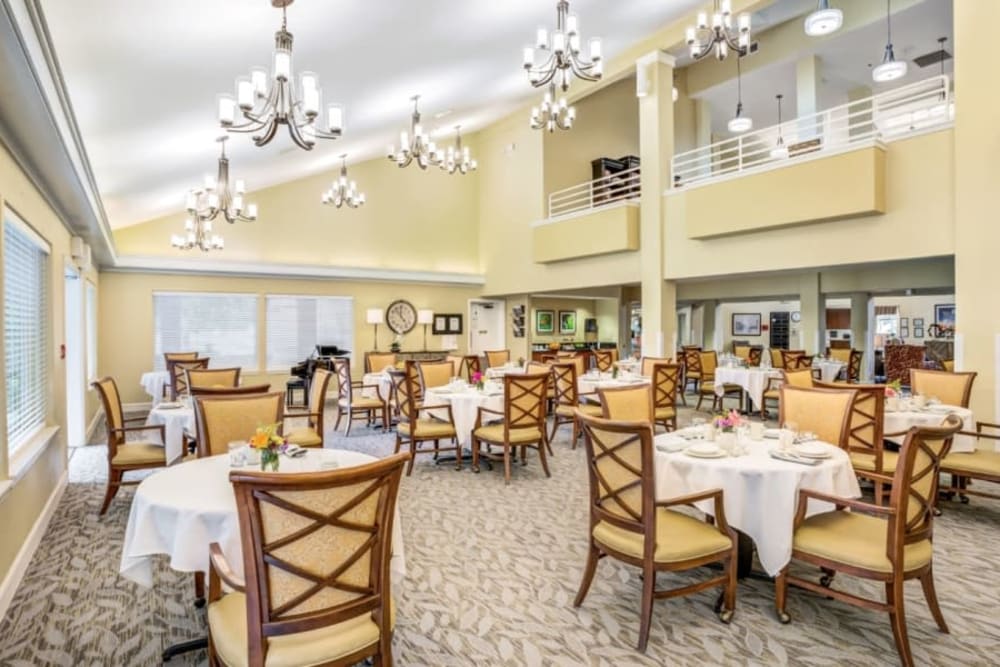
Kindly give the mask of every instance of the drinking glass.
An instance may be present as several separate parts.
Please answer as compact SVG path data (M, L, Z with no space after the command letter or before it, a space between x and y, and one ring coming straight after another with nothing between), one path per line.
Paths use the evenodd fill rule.
M260 461L260 450L247 444L245 446L245 456L247 465L259 465Z
M704 418L696 417L691 419L691 426L693 431L695 435L698 439L704 439L704 428L706 421Z
M228 450L230 467L241 467L246 465L246 451L247 443L244 441L233 441L228 443Z

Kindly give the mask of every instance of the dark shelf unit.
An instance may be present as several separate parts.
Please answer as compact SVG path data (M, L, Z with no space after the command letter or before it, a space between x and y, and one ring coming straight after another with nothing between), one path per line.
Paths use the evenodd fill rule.
M790 312L771 312L770 317L769 340L769 347L773 349L788 349L789 345L790 329Z

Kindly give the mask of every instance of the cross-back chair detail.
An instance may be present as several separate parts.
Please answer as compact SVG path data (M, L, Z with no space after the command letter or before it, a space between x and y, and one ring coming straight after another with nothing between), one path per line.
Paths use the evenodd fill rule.
M472 435L473 471L479 473L479 460L484 457L492 468L492 461L502 461L504 465L505 485L510 483L512 458L515 448L520 448L522 465L526 463L526 451L529 447L537 449L541 465L546 476L551 476L547 463L546 449L549 444L545 426L547 393L551 372L510 375L504 376L504 407L502 413L480 406ZM491 450L494 446L502 448L499 455ZM502 422L491 424L487 422L502 417ZM482 451L483 443L488 447Z
M595 362L595 366L599 372L609 372L613 370L615 360L611 349L595 349L593 352Z
M601 406L593 403L581 403L581 399L585 396L597 398L596 392L580 393L578 388L579 368L574 359L566 362L551 364L551 379L553 386L553 395L555 406L555 412L548 440L553 441L559 426L566 424L572 424L571 441L574 450L580 434L576 419L577 408L590 414L601 414Z
M816 387L826 389L854 390L856 394L851 410L851 416L846 449L850 457L852 465L858 477L872 482L874 486L874 498L877 505L884 501L884 492L890 483L896 468L898 453L884 449L885 385L866 385L846 383L831 383L815 382Z
M400 420L397 425L396 434L395 452L399 453L404 444L410 444L410 459L407 469L407 476L412 473L416 455L431 452L436 460L440 452L454 451L456 455L456 469L461 469L462 459L462 449L458 441L452 411L450 404L435 405L426 403L420 390L421 383L416 361L407 361L403 372L396 389L397 402L400 412ZM451 440L451 446L440 447L440 440ZM424 449L420 446L428 442L432 443L434 449Z
M209 389L213 388L226 389L235 388L240 385L241 368L237 367L230 368L188 368L184 370L186 382L189 391L193 392L198 389Z
M655 363L652 368L651 386L654 416L654 423L663 425L666 430L671 431L676 429L677 423L677 399L680 383L680 366L672 363Z
M364 419L369 427L375 423L376 415L380 415L383 428L389 428L389 411L387 397L381 396L381 388L378 383L366 384L362 381L356 381L352 379L349 358L335 358L334 363L334 370L337 376L338 386L337 417L334 427L334 431L339 428L342 418L346 416L347 420L345 430L345 435L349 435L353 422L359 418ZM369 395L365 396L366 390Z
M169 396L171 401L176 401L179 396L186 394L189 392L186 370L191 370L208 369L210 358L202 357L204 358L172 360L167 361L167 370L169 378Z

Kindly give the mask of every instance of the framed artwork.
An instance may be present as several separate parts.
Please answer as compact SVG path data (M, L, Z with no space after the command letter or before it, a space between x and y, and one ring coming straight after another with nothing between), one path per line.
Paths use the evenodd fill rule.
M924 326L924 319L922 318L913 318L913 327L916 328L923 328Z
M761 335L761 315L758 313L732 313L732 334L735 336L757 336Z
M900 317L899 321L900 327L908 327L909 325L909 318L905 317Z
M941 326L955 327L955 304L939 304L935 306L935 323Z
M924 329L922 328L917 328L916 325L913 331L913 337L919 339L923 339L924 337Z
M462 314L435 314L432 326L432 333L435 335L456 335L462 333Z
M900 337L905 339L910 337L909 327L905 325L901 325L899 332Z
M576 310L567 310L569 311L559 310L559 334L576 334Z
M540 309L535 311L535 325L536 333L541 334L551 334L555 333L555 312L552 310L542 310Z

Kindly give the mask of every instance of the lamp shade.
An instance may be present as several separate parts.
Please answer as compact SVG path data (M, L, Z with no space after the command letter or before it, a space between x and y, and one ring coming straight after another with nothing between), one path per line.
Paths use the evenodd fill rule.
M429 324L433 323L434 311L427 309L422 309L417 311L417 324Z
M366 320L367 324L379 324L384 322L382 309L378 308L369 308L366 312Z

